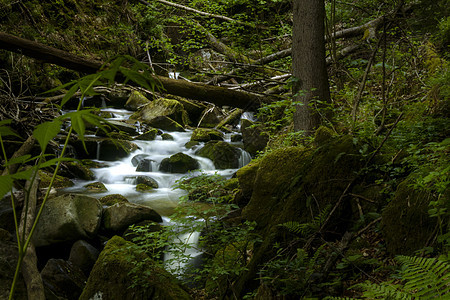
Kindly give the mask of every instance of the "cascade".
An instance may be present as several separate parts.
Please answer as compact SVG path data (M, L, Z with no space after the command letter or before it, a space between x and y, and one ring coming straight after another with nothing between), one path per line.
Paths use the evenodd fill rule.
M172 214L179 201L180 197L186 194L184 190L172 188L177 181L185 176L195 176L201 172L209 174L217 173L227 178L231 177L238 169L217 170L211 160L195 155L195 150L186 148L185 144L191 139L192 131L184 132L168 132L174 140L164 140L158 135L154 141L137 140L133 141L140 148L126 157L116 161L99 161L101 151L100 142L98 142L96 155L97 161L101 163L101 167L93 169L95 180L91 181L78 180L74 186L66 189L67 192L83 192L86 184L97 181L102 182L109 191L92 195L99 198L109 194L120 194L127 198L130 202L151 207L162 216L166 225L171 222L168 216ZM166 173L158 171L162 160L180 152L186 154L197 160L201 171L193 171L188 174ZM192 261L201 260L201 252L195 248L200 232L180 233L175 243L180 242L187 243L186 255L192 257ZM152 192L144 193L136 191L136 180L138 176L146 176L152 178L159 185ZM149 159L151 166L147 171L136 171L136 167L131 160L138 155ZM111 112L116 120L127 120L131 112L124 110L107 108L102 110ZM241 155L239 161L239 168L245 165L251 161L250 154L241 149ZM179 262L175 264L171 263L167 268L183 269L187 262ZM172 257L170 253L166 255L165 260L172 261ZM230 135L227 133L225 141L230 142Z

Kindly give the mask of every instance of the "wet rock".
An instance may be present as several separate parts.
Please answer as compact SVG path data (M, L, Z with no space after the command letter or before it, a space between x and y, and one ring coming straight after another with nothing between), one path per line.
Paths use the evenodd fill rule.
M62 259L50 259L45 266L41 273L42 278L45 290L46 298L51 299L55 297L71 300L77 300L84 288L87 278L79 268Z
M131 119L138 120L149 124L154 127L152 124L155 119L159 117L165 117L169 118L183 126L189 123L187 113L182 105L178 101L171 99L159 98L144 106L134 113L130 118Z
M151 172L152 170L152 164L154 161L154 160L146 158L140 160L136 167L136 172Z
M108 120L108 124L105 124L105 128L107 128L108 132L123 132L132 136L134 136L138 134L136 128L136 126L129 124L123 121L113 120Z
M100 198L99 201L102 205L109 206L113 205L117 203L129 203L128 199L122 195L118 194L111 194Z
M231 136L231 142L241 142L242 140L243 139L241 134L235 134Z
M200 142L196 141L191 141L187 142L184 146L188 149L196 149L200 144Z
M84 275L88 276L98 257L100 252L93 246L87 242L83 240L79 240L74 243L71 249L69 258L68 262L80 269L84 274Z
M131 152L137 150L138 146L134 143L130 141L126 140L112 140L104 138L91 138L89 137L84 139L85 141L86 150L85 150L81 140L71 141L76 151L77 155L79 159L96 159L108 161L115 161L128 156Z
M217 107L215 106L209 106L211 107L206 108L202 114L202 115L199 125L198 123L198 127L213 128L215 128L225 117L224 113Z
M155 179L152 178L148 176L144 176L140 175L142 176L137 176L136 180L136 184L144 184L151 187L152 188L158 188L158 184Z
M164 132L161 136L162 140L174 140L174 138L171 134L165 133Z
M130 95L125 104L125 108L132 111L136 111L139 108L151 102L150 101L150 100L146 98L143 94L137 91L132 91L131 95Z
M193 170L199 169L200 165L199 165L198 161L188 155L180 152L171 156L170 158L166 158L161 161L160 167L160 171L164 172L173 173L186 173Z
M154 188L153 187L143 183L139 183L141 184L137 184L135 188L136 190L137 191L142 193L146 193L153 192Z
M37 247L51 244L90 238L96 234L100 226L102 210L102 206L98 200L94 198L82 195L68 194L48 199L38 223L33 238L34 245Z
M102 224L104 229L109 232L118 232L122 231L131 225L145 220L151 220L157 222L162 222L162 219L160 215L150 207L129 203L118 203L104 209L103 216L103 220Z
M129 242L118 236L114 236L107 244L101 253L90 275L85 288L79 300L98 299L159 299L163 300L176 299L191 299L189 295L178 284L176 279L166 271L160 268L142 251L140 251ZM134 261L140 262L138 264L132 263ZM134 288L128 288L134 284ZM140 281L136 284L136 280Z
M233 127L239 124L239 121L243 111L242 109L235 109L229 113L217 126L216 128L221 129L225 126L228 125L230 125L230 127Z
M141 140L150 141L155 140L156 137L158 133L158 129L154 128L151 129L142 134L137 136L135 139L137 140Z
M259 151L263 151L267 144L269 139L268 135L262 131L262 129L255 127L250 127L254 124L251 120L243 119L241 122L241 131L244 145L244 149L248 152L254 157Z
M213 129L200 128L196 128L193 132L190 140L193 141L203 142L207 142L211 140L216 140L223 141L223 133L217 130Z
M153 127L160 128L158 129L169 131L184 132L185 130L183 126L181 124L166 116L159 116L147 122L147 124Z
M196 151L195 154L204 157L211 159L217 169L231 169L239 167L239 159L241 155L241 150L225 142L221 141L210 141L202 148Z
M102 182L92 182L94 183L90 183L83 186L88 191L92 193L100 193L105 192L108 190Z
M131 162L134 167L136 167L139 163L140 162L146 158L150 157L149 156L148 154L138 154L134 156L133 156L131 160Z

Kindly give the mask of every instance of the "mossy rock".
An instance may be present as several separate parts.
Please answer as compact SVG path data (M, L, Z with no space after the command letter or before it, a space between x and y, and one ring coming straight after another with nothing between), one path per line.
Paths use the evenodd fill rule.
M84 185L83 187L90 192L95 193L100 193L108 191L104 184L101 182L95 182Z
M144 133L139 135L134 139L139 140L150 141L155 140L156 137L158 133L158 129L154 128L150 129Z
M153 127L168 131L184 132L185 130L183 126L179 123L172 119L166 116L159 116L147 122L147 124Z
M138 146L134 143L124 140L114 140L116 141L109 140L105 140L101 142L99 160L114 161L123 158L127 156L132 152L138 149Z
M324 144L332 138L335 134L330 128L324 126L320 126L315 132L314 141L315 144L319 146Z
M162 141L163 140L170 140L170 141L174 140L174 138L171 134L167 133L165 133L161 134Z
M252 194L256 176L259 166L259 165L258 161L253 161L241 168L237 171L236 175L239 182L239 185L242 190L243 194L244 197L250 199Z
M200 128L196 128L193 132L190 140L193 141L203 142L207 142L212 140L216 140L223 141L223 133L217 130L213 129Z
M148 186L154 189L158 188L159 186L156 180L148 176L147 176L139 175L141 176L137 176L136 180L136 184L143 184Z
M55 179L53 182L53 188L61 188L72 187L74 184L71 180L65 177L58 175L56 175ZM39 170L39 176L40 180L39 187L42 188L48 188L50 184L53 173L48 172L43 170Z
M65 162L62 164L65 172L63 173L67 174L71 174L73 177L85 180L92 180L95 178L94 174L91 169L90 169L83 164L78 161L72 161L68 162Z
M359 151L361 146L354 144L352 136L344 136L340 138L332 139L327 143L315 149L310 149L299 147L280 148L269 153L259 160L250 200L243 210L241 215L247 220L256 222L256 228L260 235L264 237L263 242L255 248L254 254L248 265L248 271L239 279L235 286L238 293L250 284L260 265L275 254L273 250L273 243L282 240L287 231L278 225L291 221L301 223L308 223L312 221L311 211L316 216L326 207L331 208L335 205L349 184L354 181L356 174L364 165L364 160ZM345 198L337 208L332 217L327 223L324 231L329 233L328 238L338 237L352 226L352 220L359 218L353 216L349 197ZM243 184L250 184L254 171L249 168L248 181L242 180Z
M430 192L419 188L415 188L411 186L414 182L414 173L409 178L399 184L394 197L384 209L382 213L382 219L381 226L383 234L388 252L394 255L411 255L417 250L424 248L432 235L437 225L437 218L431 218L428 211L430 209L429 202L438 200Z
M198 161L186 154L180 152L175 154L168 158L162 159L159 170L163 172L174 173L186 173L193 170L199 169L200 166Z
M184 146L185 146L185 148L189 149L193 149L197 148L200 144L200 142L196 141L191 141L187 142Z
M122 195L118 194L112 194L100 198L99 201L102 205L109 206L111 206L117 203L129 203L128 199Z
M221 110L216 106L211 106L207 108L206 108L202 114L202 116L199 124L198 125L199 127L208 128L215 128L225 117L225 116Z
M136 191L143 193L153 192L154 190L155 189L151 186L144 183L139 183L138 185L137 183L135 190L136 188Z
M217 126L218 129L222 129L223 127L227 125L234 126L238 125L239 123L240 118L243 112L243 110L241 109L236 109L234 110L228 114L228 116L220 122Z
M184 108L187 112L189 116L190 121L192 121L194 125L198 124L199 119L200 120L202 113L206 107L207 106L198 101L189 100L185 98L177 96L174 96L175 99L182 104Z
M221 141L211 141L206 143L204 147L196 151L195 154L212 160L214 164L217 169L235 169L239 167L239 159L241 155L241 150L225 142Z
M118 236L115 236L109 240L100 255L91 272L85 288L79 299L81 300L98 299L159 299L164 300L187 299L191 299L188 293L182 289L175 278L162 268L158 267L154 261L147 256L144 252L139 250L133 243L129 242ZM136 275L130 277L130 273Z
M143 94L137 91L132 91L132 92L125 104L125 108L132 111L136 111L138 108L147 104L150 103L150 100L146 98Z
M187 113L182 105L178 101L171 99L159 98L144 106L130 116L130 119L142 121L149 124L153 122L155 118L164 116L169 118L183 126L187 125L189 122Z

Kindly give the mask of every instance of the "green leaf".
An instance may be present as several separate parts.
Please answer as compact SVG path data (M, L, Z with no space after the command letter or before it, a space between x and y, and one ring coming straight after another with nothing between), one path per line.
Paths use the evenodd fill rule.
M33 168L29 168L29 169L22 171L16 173L11 175L12 178L20 180L27 180L31 179L31 178L33 174L34 170Z
M49 141L53 139L60 131L62 123L60 120L56 119L50 122L45 122L41 124L39 124L33 132L33 135L39 143L42 151L44 152Z
M15 136L20 138L22 137L15 132L11 128L7 126L3 126L3 125L7 125L11 123L12 121L11 119L8 119L0 121L0 136Z
M12 190L13 184L13 180L11 176L9 175L3 175L5 176L0 176L0 199L2 199L6 193L7 193Z
M7 165L18 164L20 164L29 161L29 158L32 156L28 154L18 157L12 158L8 161Z
M77 83L75 83L69 90L65 95L63 98L61 102L61 107L64 106L65 103L72 98L72 97L79 89L79 84Z

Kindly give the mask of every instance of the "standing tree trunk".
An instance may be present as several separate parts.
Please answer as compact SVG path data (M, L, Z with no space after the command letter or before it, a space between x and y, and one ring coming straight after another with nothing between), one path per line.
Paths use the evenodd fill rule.
M324 0L294 0L293 19L294 17L292 56L292 61L293 75L296 80L293 88L294 100L304 104L298 105L294 114L294 127L295 131L304 131L306 135L311 135L316 127L321 123L321 117L315 108L317 103L313 104L311 100L330 101L330 94L326 67L325 46L324 34L325 30L325 9Z

